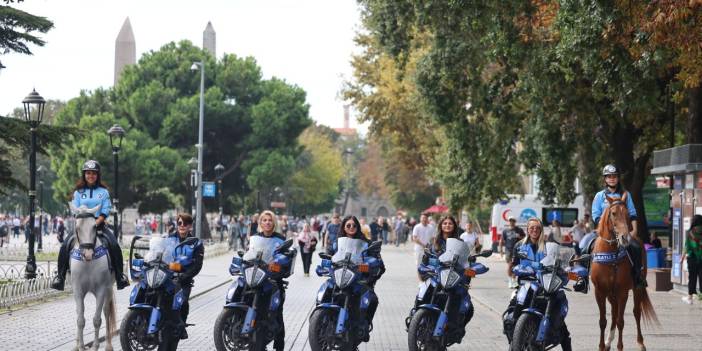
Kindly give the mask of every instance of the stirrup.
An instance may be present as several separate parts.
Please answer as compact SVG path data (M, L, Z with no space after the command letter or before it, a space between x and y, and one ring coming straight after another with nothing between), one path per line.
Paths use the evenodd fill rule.
M51 284L51 288L59 291L63 291L65 287L65 279L66 278L62 279L58 276L55 276L52 281Z

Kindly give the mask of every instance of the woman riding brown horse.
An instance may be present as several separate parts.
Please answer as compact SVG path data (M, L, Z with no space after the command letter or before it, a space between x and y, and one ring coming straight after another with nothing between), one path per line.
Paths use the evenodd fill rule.
M619 333L617 349L623 350L622 334L624 323L624 311L628 298L629 289L634 291L634 315L637 327L637 341L641 351L645 350L640 324L642 313L646 324L652 321L657 324L658 320L645 287L635 287L632 275L632 263L627 253L626 246L629 240L639 240L630 236L631 224L626 205L627 193L621 198L614 198L606 197L609 205L604 211L598 227L598 237L595 242L592 257L591 277L595 288L595 295L600 314L599 324L601 332L600 336L599 351L608 350L614 338L614 327L618 329ZM606 300L608 300L611 306L612 323L606 345L604 338L604 332L607 324L606 315Z

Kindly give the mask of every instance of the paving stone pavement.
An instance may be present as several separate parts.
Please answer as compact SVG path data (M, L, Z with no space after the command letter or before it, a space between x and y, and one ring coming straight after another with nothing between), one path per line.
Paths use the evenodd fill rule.
M376 286L380 302L374 321L375 327L369 343L361 345L360 350L388 351L407 350L407 337L404 322L417 290L417 281L411 247L399 247L385 246L382 253L388 270ZM0 335L0 350L66 350L71 348L75 329L74 303L70 297L0 316L0 323L3 331ZM475 306L475 316L470 323L462 344L453 346L448 350L506 350L508 346L502 332L501 316L511 292L506 286L505 263L496 256L484 261L490 268L489 272L474 279L471 292ZM643 329L648 350L698 350L702 340L702 334L698 332L702 319L702 304L684 305L680 302L681 294L674 292L654 292L648 289L662 325L656 329ZM308 317L313 307L316 293L324 279L313 274L304 278L299 258L295 273L291 278L285 304L286 350L308 350ZM212 330L217 316L221 310L229 283L227 283L191 300L190 323L197 324L189 328L190 338L180 344L179 350L214 350ZM570 311L567 319L575 350L595 350L599 339L598 314L593 294L584 295L579 293L568 292ZM202 273L197 279L194 293L202 292L217 285L231 281L227 271L231 255L206 260ZM629 299L624 340L625 350L638 350L635 340L635 327L631 312L633 302ZM123 289L118 296L118 319L126 312L128 294ZM91 325L86 323L86 342L92 340ZM120 349L117 337L112 340L116 350ZM313 270L319 259L316 255L313 260ZM33 329L30 338L27 331L30 325Z

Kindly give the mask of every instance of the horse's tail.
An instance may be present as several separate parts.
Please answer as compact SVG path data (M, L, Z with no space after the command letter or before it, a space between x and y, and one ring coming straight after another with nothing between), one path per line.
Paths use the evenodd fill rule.
M116 334L116 311L115 294L113 289L109 289L111 290L110 295L110 301L108 305L108 314L106 324L107 322L107 337L110 341Z
M654 326L659 326L661 325L657 317L657 315L652 304L647 291L645 287L642 287L633 289L634 295L634 303L638 305L641 309L642 314L645 326L647 327Z

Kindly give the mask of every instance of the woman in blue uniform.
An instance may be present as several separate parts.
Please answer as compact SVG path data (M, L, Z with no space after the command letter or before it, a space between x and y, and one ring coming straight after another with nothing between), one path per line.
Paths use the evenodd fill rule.
M118 289L122 289L128 286L129 282L123 272L123 263L122 252L116 239L112 232L106 227L105 222L110 213L111 207L110 194L106 187L102 182L100 176L100 165L97 161L89 160L83 164L82 171L82 177L77 183L74 191L72 203L76 208L84 205L89 208L93 208L100 205L99 211L95 213L96 217L96 221L95 226L102 231L103 235L107 240L107 247L114 272ZM70 249L68 246L74 233L69 233L68 237L64 241L60 249L58 259L58 273L54 278L51 285L53 289L60 290L64 290L65 276L69 267Z

